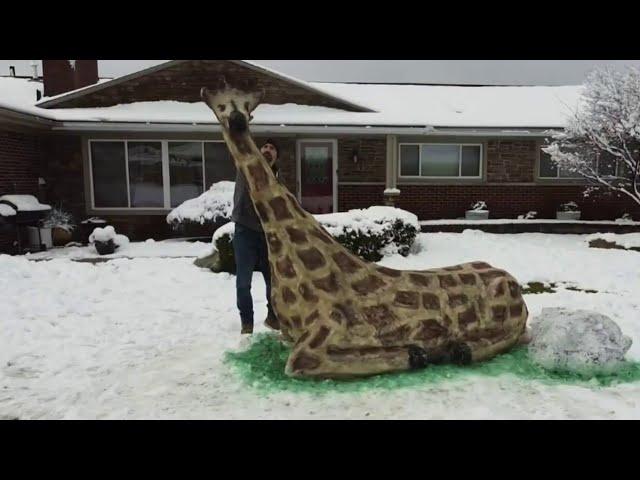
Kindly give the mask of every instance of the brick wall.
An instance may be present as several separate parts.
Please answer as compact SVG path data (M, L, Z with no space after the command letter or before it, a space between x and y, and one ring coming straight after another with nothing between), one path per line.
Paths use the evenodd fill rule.
M38 135L5 129L0 129L0 196L4 194L28 194L39 197L38 182L43 158L41 154L42 140ZM13 244L16 239L14 233L0 234L0 253L13 253Z
M538 154L536 141L518 140L491 140L487 142L487 182L505 183L508 182L516 183L533 182L536 162Z
M338 178L340 182L385 182L386 174L386 138L354 137L338 138ZM353 163L353 153L355 149L358 153L358 163Z
M529 211L538 211L538 218L554 218L558 205L573 200L580 206L584 220L615 219L628 212L635 218L640 218L640 208L630 199L614 196L593 196L589 198L583 198L584 186L523 185L432 185L418 186L400 185L401 194L397 203L398 207L413 212L421 219L456 218L462 217L473 201L483 200L487 202L490 212L490 218L514 218Z

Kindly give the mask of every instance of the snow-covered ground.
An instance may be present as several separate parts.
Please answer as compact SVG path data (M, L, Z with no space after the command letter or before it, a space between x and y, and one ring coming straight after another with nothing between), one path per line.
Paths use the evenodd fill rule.
M203 242L171 241L173 240L157 241L149 239L143 242L131 242L119 248L112 254L102 256L98 254L95 248L91 245L85 246L79 246L57 247L41 252L26 255L26 258L34 260L67 259L74 260L96 258L104 259L123 258L191 257L197 257L206 255L211 253L212 247L211 243Z
M44 419L73 418L106 419L159 418L170 419L313 418L317 419L348 418L364 419L519 418L640 418L640 382L607 387L546 384L509 375L496 377L474 376L394 391L380 390L320 395L286 392L266 394L245 384L236 371L222 360L225 352L241 346L235 302L234 277L226 273L216 274L193 266L193 258L148 258L118 259L94 265L61 258L45 262L32 262L23 257L0 256L0 418ZM534 234L500 235L469 231L461 233L420 234L417 241L422 250L407 257L389 256L379 263L395 268L422 269L481 259L512 272L522 283L534 281L557 283L557 292L525 296L531 315L537 315L544 306L592 309L610 316L634 342L626 358L640 361L640 256L639 252L587 248L584 236ZM266 330L262 323L266 310L262 278L256 273L253 286L257 333ZM599 291L595 293L567 290L566 285Z

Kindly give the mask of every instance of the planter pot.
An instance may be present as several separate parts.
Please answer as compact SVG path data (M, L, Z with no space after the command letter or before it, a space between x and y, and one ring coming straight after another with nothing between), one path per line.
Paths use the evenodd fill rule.
M53 248L52 232L52 228L27 227L29 242L30 245L39 249L42 244L47 248Z
M465 212L465 219L472 220L487 220L489 217L489 211L487 210L469 210Z
M556 218L559 220L579 220L581 215L581 211L569 211L567 212L556 212Z
M94 245L97 251L100 255L104 255L113 254L115 251L116 246L113 241L114 240L110 240L106 242L95 241Z
M52 228L52 238L54 246L63 246L71 242L72 238L72 233L64 229L60 228Z

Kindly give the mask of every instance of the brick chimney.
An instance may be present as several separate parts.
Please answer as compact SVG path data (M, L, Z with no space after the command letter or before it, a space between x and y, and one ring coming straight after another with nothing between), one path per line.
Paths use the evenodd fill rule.
M48 97L57 95L93 84L98 83L98 69L97 60L43 60L43 72L44 96Z

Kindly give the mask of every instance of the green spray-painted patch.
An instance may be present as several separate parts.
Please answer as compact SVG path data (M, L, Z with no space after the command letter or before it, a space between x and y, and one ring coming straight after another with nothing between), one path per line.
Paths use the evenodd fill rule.
M238 352L226 352L225 360L234 366L246 383L262 391L270 392L283 391L306 392L321 394L333 392L347 393L373 389L396 390L402 388L429 385L476 376L487 376L512 375L529 380L535 380L550 384L572 384L594 386L607 386L640 380L640 362L627 362L613 374L597 374L593 375L547 371L535 364L529 359L526 347L518 347L489 361L462 367L451 365L432 366L423 370L390 374L347 380L338 380L294 379L285 375L284 370L290 349L278 340L275 335L262 333L258 335L247 350Z

